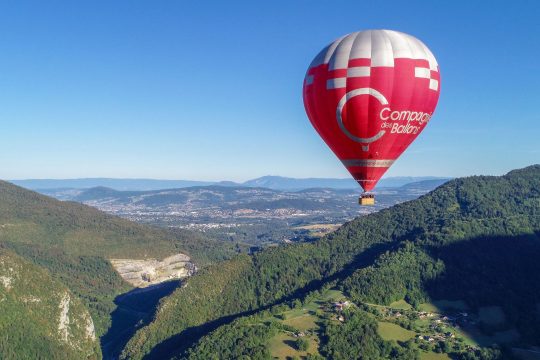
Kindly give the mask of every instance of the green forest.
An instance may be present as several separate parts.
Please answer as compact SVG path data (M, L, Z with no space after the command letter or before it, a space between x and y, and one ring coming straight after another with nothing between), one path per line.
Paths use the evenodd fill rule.
M442 299L464 301L472 310L492 305L501 307L508 318L504 325L519 332L519 345L539 345L536 334L540 333L536 307L540 302L540 282L530 274L538 273L540 265L535 261L540 247L540 166L533 166L499 177L473 177L453 180L417 200L398 205L371 215L358 218L316 242L290 245L259 252L252 256L243 255L225 263L206 268L162 302L153 321L138 331L124 349L123 358L135 359L180 356L207 334L238 317L301 297L332 282L354 301L386 304L402 298L414 307L424 302ZM462 356L492 358L494 351L477 349ZM481 325L487 333L503 330L487 323Z
M72 202L61 202L21 188L0 180L0 247L9 250L45 270L56 280L68 288L84 305L90 311L98 338L104 335L111 326L111 314L116 308L115 297L132 289L131 285L124 281L113 268L107 259L116 257L125 258L158 258L181 252L189 255L199 267L233 256L237 252L232 245L209 239L200 234L178 229L170 230L138 224L113 216L109 215L87 206Z
M33 359L44 358L45 353L47 358L62 359L75 359L80 358L97 359L101 358L101 352L92 327L90 315L88 311L77 297L63 284L51 277L48 271L32 264L8 250L2 248L0 243L0 359ZM66 303L66 322L65 329L59 326L62 311L57 304Z
M479 176L452 180L423 197L354 220L318 240L269 248L250 254L240 254L230 243L210 239L199 233L161 229L133 223L76 203L57 201L0 181L0 248L3 256L23 265L29 282L19 284L23 292L32 288L34 282L51 285L34 289L45 304L63 301L59 294L69 294L74 308L91 315L97 339L105 335L111 325L111 314L117 310L116 297L132 289L111 266L108 259L114 257L157 258L180 252L189 254L200 270L160 301L156 313L138 324L121 353L121 359L270 359L274 358L335 359L392 359L506 359L515 356L514 350L540 346L540 279L534 275L540 273L540 166L536 165L497 177ZM24 333L34 334L22 357L31 358L42 351L64 358L102 358L96 340L87 343L84 355L68 351L52 324L18 300L25 295L7 287L8 280L2 280L0 297L13 300L0 303L13 316L3 319L3 328L13 327L14 331L2 332L0 348L7 359L16 358L23 345ZM73 341L82 341L84 334L73 330ZM158 299L148 295L146 300L157 304ZM2 276L11 276L4 266Z

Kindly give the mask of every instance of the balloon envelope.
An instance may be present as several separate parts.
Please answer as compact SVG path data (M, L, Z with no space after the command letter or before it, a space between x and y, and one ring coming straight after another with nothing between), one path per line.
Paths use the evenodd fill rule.
M349 34L335 41L323 49L315 58L309 67L304 81L303 96L306 112L315 129L365 191L371 191L386 171L424 129L434 112L440 93L440 75L437 61L429 49L419 40L407 34L388 30L369 30Z

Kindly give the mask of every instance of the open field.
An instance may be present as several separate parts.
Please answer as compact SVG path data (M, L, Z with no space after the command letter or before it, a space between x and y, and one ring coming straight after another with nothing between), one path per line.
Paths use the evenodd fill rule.
M298 351L295 346L295 343L298 338L294 337L291 333L281 332L268 341L268 346L269 350L272 356L279 359L284 359L305 356L309 354L319 354L318 349L318 339L317 335L307 334L308 330L317 330L320 328L316 321L321 320L313 313L324 303L330 301L336 301L344 298L344 296L340 291L334 290L328 290L318 298L306 304L301 308L293 309L284 312L279 315L285 319L279 320L284 324L294 327L300 332L307 333L302 337L310 343L307 351Z
M308 314L302 314L302 315L287 319L282 321L284 324L292 326L298 329L299 330L304 332L310 329L314 329L319 327L318 326L315 322L316 322L318 318L316 316Z
M311 224L309 225L298 226L294 227L294 229L311 230L315 231L322 230L326 230L331 231L335 230L341 226L343 224Z
M451 359L447 354L430 352L421 352L420 356L420 360L449 360Z
M295 344L296 340L294 337L284 333L280 333L271 339L268 344L268 348L271 354L275 358L282 359L286 359L296 357L306 356L308 354L318 354L318 345L316 341L312 338L306 337L309 343L308 351L300 351L295 348Z
M386 340L405 341L415 337L416 333L412 331L403 328L399 325L387 322L379 321L378 324L378 332L381 337Z
M389 307L394 309L409 310L413 307L404 300L400 300L393 302L389 305Z
M313 237L318 238L328 234L338 229L342 224L312 224L308 225L298 226L291 228L294 230L301 230L308 231L310 236Z
M345 296L341 291L332 289L328 290L321 295L320 299L322 302L327 301L337 301L346 300Z

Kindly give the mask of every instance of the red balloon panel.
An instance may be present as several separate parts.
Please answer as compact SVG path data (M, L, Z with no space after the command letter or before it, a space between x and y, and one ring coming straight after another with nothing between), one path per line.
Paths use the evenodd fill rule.
M423 44L408 35L384 30L370 32L384 32L387 38L402 40L414 39L417 43L402 51L391 46L377 52L377 36L370 34L370 48L355 51L367 57L353 58L355 43L348 47L345 43L350 36L366 40L365 32L350 34L324 49L314 61L306 74L303 94L306 111L311 122L319 134L365 191L371 191L383 174L424 129L434 112L440 93L440 76L438 67L433 56ZM340 50L340 45L347 47L348 53Z

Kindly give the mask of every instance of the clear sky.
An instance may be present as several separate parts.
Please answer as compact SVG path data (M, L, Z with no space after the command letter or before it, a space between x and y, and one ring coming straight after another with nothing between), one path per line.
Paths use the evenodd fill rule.
M500 174L509 170L540 162L540 1L314 1L96 1L43 1L7 0L0 3L0 178L132 177L205 180L243 180L269 174L298 177L345 177L349 175L312 128L305 114L301 94L304 74L313 57L328 43L346 33L366 29L393 29L411 34L425 42L438 59L442 76L442 93L435 115L423 133L389 171L387 176L410 175L461 176L475 174Z

